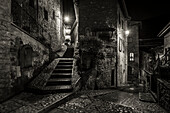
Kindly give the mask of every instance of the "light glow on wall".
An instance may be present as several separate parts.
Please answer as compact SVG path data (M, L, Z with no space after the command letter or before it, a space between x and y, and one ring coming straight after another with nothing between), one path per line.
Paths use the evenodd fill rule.
M65 22L69 22L70 20L71 19L67 16L64 18Z
M66 35L65 37L65 41L67 39L71 40L71 36L70 35Z
M128 36L130 32L131 31L127 30L125 32L126 36Z
M70 34L71 30L72 29L65 29L66 34Z

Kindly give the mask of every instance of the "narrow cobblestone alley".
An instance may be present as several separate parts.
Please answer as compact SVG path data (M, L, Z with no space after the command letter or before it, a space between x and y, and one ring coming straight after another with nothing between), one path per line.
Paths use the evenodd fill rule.
M58 107L53 109L54 110L49 111L49 113L167 113L165 110L155 103L152 103L139 101L138 94L139 93L132 93L116 90L104 91L106 90L101 91L89 91L81 92L80 96L77 97Z

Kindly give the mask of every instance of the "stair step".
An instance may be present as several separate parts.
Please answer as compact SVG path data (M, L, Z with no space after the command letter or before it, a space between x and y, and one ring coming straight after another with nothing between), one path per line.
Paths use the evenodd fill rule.
M73 66L71 65L57 65L55 69L60 68L71 68L71 70Z
M72 73L72 69L56 69L52 72L55 73Z
M55 69L57 70L60 69L58 70L63 69L68 69L72 70L72 66L68 67L70 66L67 67L61 66L58 67L58 65Z
M71 78L56 78L58 79L55 78L53 79L49 79L48 82L52 82L65 81L71 81Z
M59 62L58 65L73 65L73 62Z
M68 75L72 75L72 73L53 73L50 75L55 76L62 75L63 76Z
M46 86L56 86L60 85L58 86L63 85L71 85L71 81L54 81L56 82L52 81L48 81L46 84Z
M54 78L71 78L72 75L52 75L54 76L49 77L53 79Z
M73 60L59 60L59 62L73 62Z
M70 85L62 85L58 86L47 86L46 85L45 90L63 90L72 89L72 86Z
M72 77L72 73L52 73L51 77L49 77L53 79L54 78L71 78Z

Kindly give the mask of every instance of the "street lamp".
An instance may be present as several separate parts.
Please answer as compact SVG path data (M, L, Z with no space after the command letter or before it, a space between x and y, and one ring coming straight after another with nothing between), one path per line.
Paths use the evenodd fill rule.
M64 18L65 22L69 22L70 20L71 19L67 16Z
M126 36L128 36L130 32L131 31L127 30L125 32Z

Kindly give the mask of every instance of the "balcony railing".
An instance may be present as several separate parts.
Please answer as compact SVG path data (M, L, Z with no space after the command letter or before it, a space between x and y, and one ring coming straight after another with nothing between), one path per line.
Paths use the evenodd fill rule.
M49 45L46 41L45 37L43 35L44 32L46 32L43 27L39 24L38 23L36 19L37 18L36 15L36 10L35 12L36 8L34 11L30 10L29 9L31 8L26 8L21 5L23 4L19 4L16 0L12 0L11 7L12 20L14 24L26 32L37 40L44 45L49 47Z

